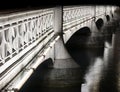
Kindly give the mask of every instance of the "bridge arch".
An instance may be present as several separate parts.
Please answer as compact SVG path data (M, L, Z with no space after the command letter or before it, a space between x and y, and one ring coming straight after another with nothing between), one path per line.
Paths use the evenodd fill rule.
M78 60L77 56L76 58L77 55L73 53L73 52L77 50L77 51L81 49L86 49L87 44L89 40L89 38L92 34L92 30L87 26L86 26L84 27L83 27L76 31L70 38L66 43L65 45L67 50L71 56L75 61L78 65L79 64L83 72L85 72L86 69L88 65L87 65L89 62L89 60L86 53L83 53L78 56L82 57L85 56L85 60L83 63L82 60Z
M107 15L106 16L107 21L110 21L110 17L111 16Z
M72 35L78 35L89 36L91 32L90 28L86 26L81 28Z
M45 61L40 64L40 65L44 67L44 68L48 68L53 66L53 59L52 58L48 58L44 60Z
M95 22L98 29L99 31L101 29L104 24L104 22L102 18L100 18Z
M86 26L81 28L73 34L66 43L67 47L68 46L70 45L67 45L72 43L73 44L74 42L74 47L76 45L80 45L75 43L79 42L81 45L86 43L88 39L88 38L91 34L92 33L89 27ZM70 48L72 48L71 46Z
M68 40L67 43L70 39L71 40L72 37L75 36L81 37L80 36L84 37L82 36L86 37L90 35L91 33L91 31L89 27L85 26L86 27L83 27L78 30L74 33L72 35Z
M48 70L51 65L53 65L53 61L52 58L47 58L49 59L43 60L45 61L41 63L34 72L23 86L20 91L21 92L28 92L34 89L34 90L37 90L33 88L35 87L33 86L38 86L42 85L45 86L45 81L47 84L48 80L47 79L49 78L46 78L48 73Z

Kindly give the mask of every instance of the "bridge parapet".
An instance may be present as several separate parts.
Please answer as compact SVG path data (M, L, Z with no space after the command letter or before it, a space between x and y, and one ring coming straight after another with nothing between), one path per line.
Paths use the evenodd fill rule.
M93 20L97 21L99 18L103 18L103 20L106 20L106 17L105 17L107 14L111 16L112 13L113 15L115 8L116 10L116 6L111 6L107 5L109 6L78 6L80 7L76 6L71 7L67 6L69 7L63 7L63 33L67 33L64 31L69 31L73 29L77 29L76 30L80 29L80 25L81 27L83 23L85 25L83 26L90 24L89 22Z
M47 31L52 30L53 30L53 10L51 9L46 9L48 10L43 10L33 11L22 13L14 14L0 17L0 64L3 65L6 61L6 59L11 58L13 57L15 53L18 53L23 50L39 38L47 32Z
M114 12L115 8L114 6L78 6L80 7L75 6L73 7L63 7L63 29L64 31L69 30L75 26L78 25L82 24L84 22L88 21L92 19L99 19L99 17L104 16L107 14L109 15L110 14Z
M93 6L80 6L78 7L64 7L63 10L63 30L67 30L67 29L71 28L71 27L81 23L87 20L88 19L92 18L94 15L94 11Z
M86 17L87 16L88 16L92 15L93 11L92 13L93 9L92 8L91 10L92 6L80 6L78 7L64 7L63 10L63 22L64 24L68 22L77 20L78 19L82 19Z
M106 6L96 6L95 9L95 13L96 15L94 16L99 16L105 14L106 10Z

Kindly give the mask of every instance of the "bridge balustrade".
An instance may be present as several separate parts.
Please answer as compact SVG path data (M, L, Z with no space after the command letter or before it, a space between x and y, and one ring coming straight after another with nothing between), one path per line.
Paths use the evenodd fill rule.
M0 64L1 66L5 64L8 58L12 58L14 56L15 52L16 54L23 50L35 41L44 34L51 29L53 29L53 11L51 10L39 10L41 11L37 11L32 13L27 12L29 13L18 14L14 14L9 16L4 16L0 18L0 49Z
M34 48L40 41L44 35L44 34L48 34L53 31L53 9L41 9L43 10L30 11L17 13L9 14L4 16L0 16L0 79L1 81L4 77L3 76L9 68L16 63L18 63L18 59L19 59Z
M92 8L94 7L90 6L82 6L78 7L64 7L63 10L63 30L65 30L80 23L81 22L82 22L92 17L93 17L94 10Z
M87 21L92 18L96 18L95 17L107 14L109 14L109 13L114 11L115 7L107 6L81 6L79 7L64 7L63 10L63 29L64 31L70 29L70 28L75 26L83 22Z

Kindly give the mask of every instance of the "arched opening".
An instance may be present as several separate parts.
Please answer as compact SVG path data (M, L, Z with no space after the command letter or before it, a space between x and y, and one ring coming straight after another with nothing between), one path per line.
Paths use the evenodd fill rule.
M68 51L71 56L75 61L76 63L80 65L81 71L81 73L82 77L83 77L85 73L86 73L88 69L90 64L91 64L92 60L91 59L92 57L102 55L103 53L103 51L101 47L100 50L96 50L98 49L94 47L96 45L94 44L98 44L93 40L97 40L97 35L95 39L95 37L93 37L92 32L90 29L91 28L85 27L78 30L78 31L74 33L72 37L70 38L66 44L65 44ZM85 79L81 80L84 81L84 80Z
M87 43L88 38L91 34L91 30L87 27L84 27L75 32L67 42L66 45L71 47L67 47L69 48L73 48L75 46L76 47L77 46L78 47L82 47L80 46L85 47L86 41ZM70 44L75 44L73 45L68 45Z
M83 49L81 50L86 49L86 44L89 39L89 38L91 35L91 30L87 27L85 27L78 30L78 31L74 33L65 45L69 53L75 61L79 64L83 71L84 73L86 69L89 64L88 60L88 56L87 58L86 53L83 52L82 54L76 54L76 50L78 53L82 51L80 50ZM82 58L80 57L83 57L83 59L85 55L85 60L86 61L82 62ZM79 55L81 60L80 62L79 60Z
M47 73L50 68L51 70L50 66L53 65L53 62L51 58L48 59L41 63L31 76L23 86L20 90L19 92L37 92L38 90L42 90L42 88L41 84L43 83L44 79L47 79L44 77L47 77L46 73Z
M96 25L99 31L102 27L104 23L103 20L104 19L99 18L101 19L99 19L96 21Z
M84 27L78 30L78 31L74 33L74 35L85 36L89 36L91 33L90 29L88 27Z
M107 21L110 21L110 17L111 16L107 15L106 16Z

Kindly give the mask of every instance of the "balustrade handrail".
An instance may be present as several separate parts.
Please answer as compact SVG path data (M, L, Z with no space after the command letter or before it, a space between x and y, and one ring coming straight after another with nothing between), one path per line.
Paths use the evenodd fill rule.
M83 21L85 22L90 19L94 19L96 17L102 16L107 14L105 13L111 13L112 10L113 12L112 8L109 7L111 6L82 6L80 7L76 6L72 7L68 6L64 6L66 7L63 7L63 30L69 29L70 28L76 25L78 25L78 23L83 23ZM86 21L83 20L85 20L86 18ZM77 10L77 14L76 12ZM114 7L113 8L114 10ZM72 26L69 26L70 25Z
M51 9L44 9L36 10L25 12L23 12L13 13L9 15L10 14L0 16L0 28L3 28L4 25L8 25L14 23L20 23L18 22L29 20L34 19L43 15L49 13L53 12L53 8L49 8Z
M23 50L39 38L48 31L52 29L53 29L53 9L51 8L49 9L45 9L33 11L17 13L18 14L12 14L5 16L0 16L0 67L6 63L8 58L10 59L10 58L14 57L15 53L18 53L22 51L20 50Z

